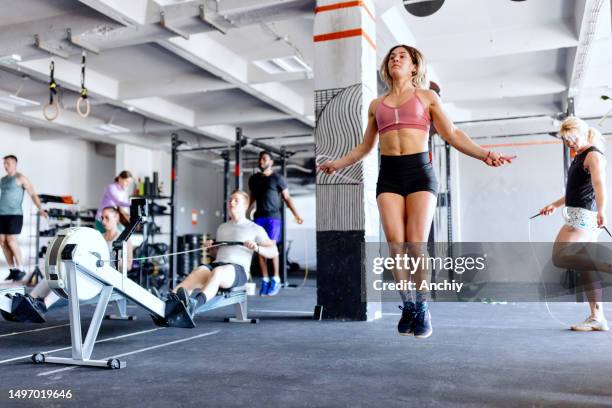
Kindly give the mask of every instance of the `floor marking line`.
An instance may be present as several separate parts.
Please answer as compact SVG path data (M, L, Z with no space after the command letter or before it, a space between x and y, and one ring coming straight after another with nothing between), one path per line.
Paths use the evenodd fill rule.
M126 356L156 349L200 338L210 336L216 334L220 332L220 329L215 331L201 334L193 336L188 338L175 340L173 341L132 351L103 358L99 360L107 360L113 358L118 358ZM52 374L66 371L74 369L80 367L85 367L83 366L76 365L58 369L52 370L37 374L37 376L44 376Z
M163 329L164 328L154 328L156 329L151 329L127 334L109 338L96 341L96 344L114 340L125 338L141 334L143 334ZM16 361L27 358L30 358L34 352L27 355L12 358L4 360L0 360L0 364ZM67 346L69 347L65 347L51 350L42 352L42 353L47 354L62 351L68 350L72 348L72 346Z
M256 309L251 309L248 311L253 312L276 313L288 313L307 314L311 314L312 316L313 312L312 311L308 311L290 310L276 310Z
M6 334L0 335L0 338L23 334L31 332L35 332L49 330L55 328L69 326L69 323L65 324L64 324L46 327L34 329L23 331L14 332Z

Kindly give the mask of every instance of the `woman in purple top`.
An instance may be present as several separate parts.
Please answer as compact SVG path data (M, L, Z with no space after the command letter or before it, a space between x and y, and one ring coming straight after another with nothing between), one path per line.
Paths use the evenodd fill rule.
M95 227L102 233L106 232L101 222L101 213L104 208L109 207L129 208L130 205L129 200L129 195L128 186L133 182L133 176L129 171L124 170L115 178L114 182L108 185L105 190L98 210L96 216Z

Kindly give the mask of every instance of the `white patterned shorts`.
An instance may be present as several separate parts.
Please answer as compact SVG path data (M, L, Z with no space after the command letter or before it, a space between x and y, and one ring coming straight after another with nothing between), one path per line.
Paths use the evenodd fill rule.
M585 208L571 207L565 207L564 212L565 221L566 225L571 227L578 228L586 230L593 230L597 228L597 212L584 209Z

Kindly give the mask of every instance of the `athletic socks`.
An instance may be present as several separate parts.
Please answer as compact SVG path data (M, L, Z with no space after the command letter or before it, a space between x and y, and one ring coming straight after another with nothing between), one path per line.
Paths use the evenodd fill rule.
M414 313L414 320L413 331L415 338L419 338L423 339L429 337L432 333L431 315L429 309L427 302L417 302L415 306Z
M280 277L278 277L274 276L273 279L274 280L278 283L281 281Z
M263 282L270 282L270 279L267 277L263 278L262 277Z
M207 296L202 292L201 292L197 294L195 298L197 301L198 306L205 304L207 301Z
M417 291L416 296L416 302L418 303L422 303L427 302L427 301L429 297L429 291Z
M412 302L414 301L413 298L412 291L408 290L400 290L399 292L402 302L404 305L405 307L408 302Z

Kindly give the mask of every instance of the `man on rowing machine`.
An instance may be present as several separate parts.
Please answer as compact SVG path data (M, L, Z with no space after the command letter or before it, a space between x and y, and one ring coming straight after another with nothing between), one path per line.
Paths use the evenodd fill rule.
M279 255L275 242L269 239L265 229L246 218L246 213L249 202L249 195L242 191L236 189L230 196L227 204L230 220L218 226L216 237L219 245L215 262L207 265L202 265L193 270L175 290L176 295L185 305L192 316L196 308L214 297L220 288L225 289L242 286L247 283L253 251L267 258L273 258ZM207 240L203 246L208 247L213 246L213 241Z

